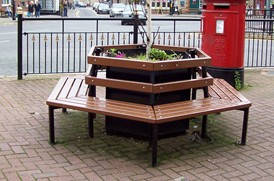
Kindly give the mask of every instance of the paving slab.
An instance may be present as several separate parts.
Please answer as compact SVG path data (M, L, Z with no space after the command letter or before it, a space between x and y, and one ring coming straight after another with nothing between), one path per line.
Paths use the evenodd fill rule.
M90 180L95 181L100 180L104 181L127 180L154 180L161 181L178 180L205 181L234 180L244 181L249 180L274 180L274 117L274 69L245 69L245 87L241 92L253 103L250 111L247 146L240 146L235 143L240 139L242 124L242 111L232 111L210 116L208 131L210 139L191 142L190 138L194 124L200 126L200 122L196 120L191 126L186 135L160 140L158 152L159 166L153 169L150 165L151 153L147 142L138 140L105 134L103 116L98 116L95 121L95 137L92 139L88 137L87 126L87 114L71 110L66 114L56 110L56 133L57 145L49 145L48 122L48 108L46 104L46 100L59 78L66 75L29 75L18 81L15 77L0 77L0 180ZM73 73L68 76L75 76Z

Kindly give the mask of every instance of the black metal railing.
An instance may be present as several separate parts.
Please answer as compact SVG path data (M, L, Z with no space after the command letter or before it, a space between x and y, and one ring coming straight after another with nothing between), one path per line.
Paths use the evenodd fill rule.
M274 10L273 8L269 9L248 9L247 7L246 14L246 19L273 19L274 17Z
M245 46L245 62L244 66L247 67L274 67L274 35L266 32L248 32L246 33Z
M93 45L108 45L121 44L144 43L145 38L145 32L137 28L137 31L123 32L111 32L99 31L99 22L107 22L120 19L99 18L38 18L24 18L19 15L18 20L18 79L22 79L22 75L33 74L68 73L74 73L85 72L87 68L87 55ZM273 19L246 19L246 26L245 49L245 56L244 63L245 67L259 67L274 66L273 57L274 52L273 39ZM200 22L200 19L178 19L156 18L151 21L160 21L167 22L172 25L172 31L168 32L152 32L153 37L155 37L154 42L156 44L172 45L190 47L201 47L201 31L193 32L182 32L177 29L178 22ZM60 21L61 26L60 30L53 32L23 32L23 21ZM71 31L66 31L66 22L70 21L93 21L94 30L73 32ZM261 23L265 24L269 28L257 28Z

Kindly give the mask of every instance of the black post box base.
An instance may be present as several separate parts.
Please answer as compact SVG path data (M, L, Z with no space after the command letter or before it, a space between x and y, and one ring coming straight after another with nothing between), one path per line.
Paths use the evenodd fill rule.
M241 86L241 89L244 85L244 68L226 68L212 67L208 67L207 70L210 75L215 78L220 78L226 80L229 84L235 88L236 88L236 85ZM240 83L239 81L240 79Z

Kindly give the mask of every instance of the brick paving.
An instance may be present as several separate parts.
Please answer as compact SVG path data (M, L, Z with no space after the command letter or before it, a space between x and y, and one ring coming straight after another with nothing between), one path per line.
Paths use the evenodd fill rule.
M147 142L122 137L107 135L104 132L103 116L97 116L95 126L95 139L88 138L86 113L79 112L70 110L68 114L64 114L56 110L56 131L57 145L50 145L48 141L48 112L45 101L60 77L65 75L29 75L19 82L15 77L0 77L0 180L63 180L122 181L132 180L165 181L186 178L192 181L204 180L208 181L231 180L235 181L252 180L274 181L274 121L273 117L274 111L274 69L247 70L245 74L245 89L241 91L253 104L250 111L247 146L240 146L234 143L240 139L242 122L242 111L232 111L216 115L210 116L209 127L209 135L211 139L189 142L192 128L185 135L166 139L159 140L159 166L155 168L150 167L151 154ZM199 121L194 122L199 126Z

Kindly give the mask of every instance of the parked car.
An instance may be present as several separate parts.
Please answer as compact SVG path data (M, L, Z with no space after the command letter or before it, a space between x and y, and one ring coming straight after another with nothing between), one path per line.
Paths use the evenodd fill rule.
M122 17L125 18L131 18L129 19L125 19L121 20L121 25L130 24L134 24L134 12L137 12L139 20L142 25L146 25L146 21L147 19L144 6L139 4L133 5L126 5L124 10L122 14Z
M77 7L86 7L86 4L82 2L78 1L80 2L76 2L75 5Z
M100 3L98 6L97 11L96 10L97 14L109 14L109 9L110 11L109 6L109 4L104 3Z
M123 12L125 8L125 4L121 3L113 3L110 9L110 13L109 11L110 17L121 17Z
M95 10L96 10L96 9L100 3L99 2L95 2L92 6L92 9Z

